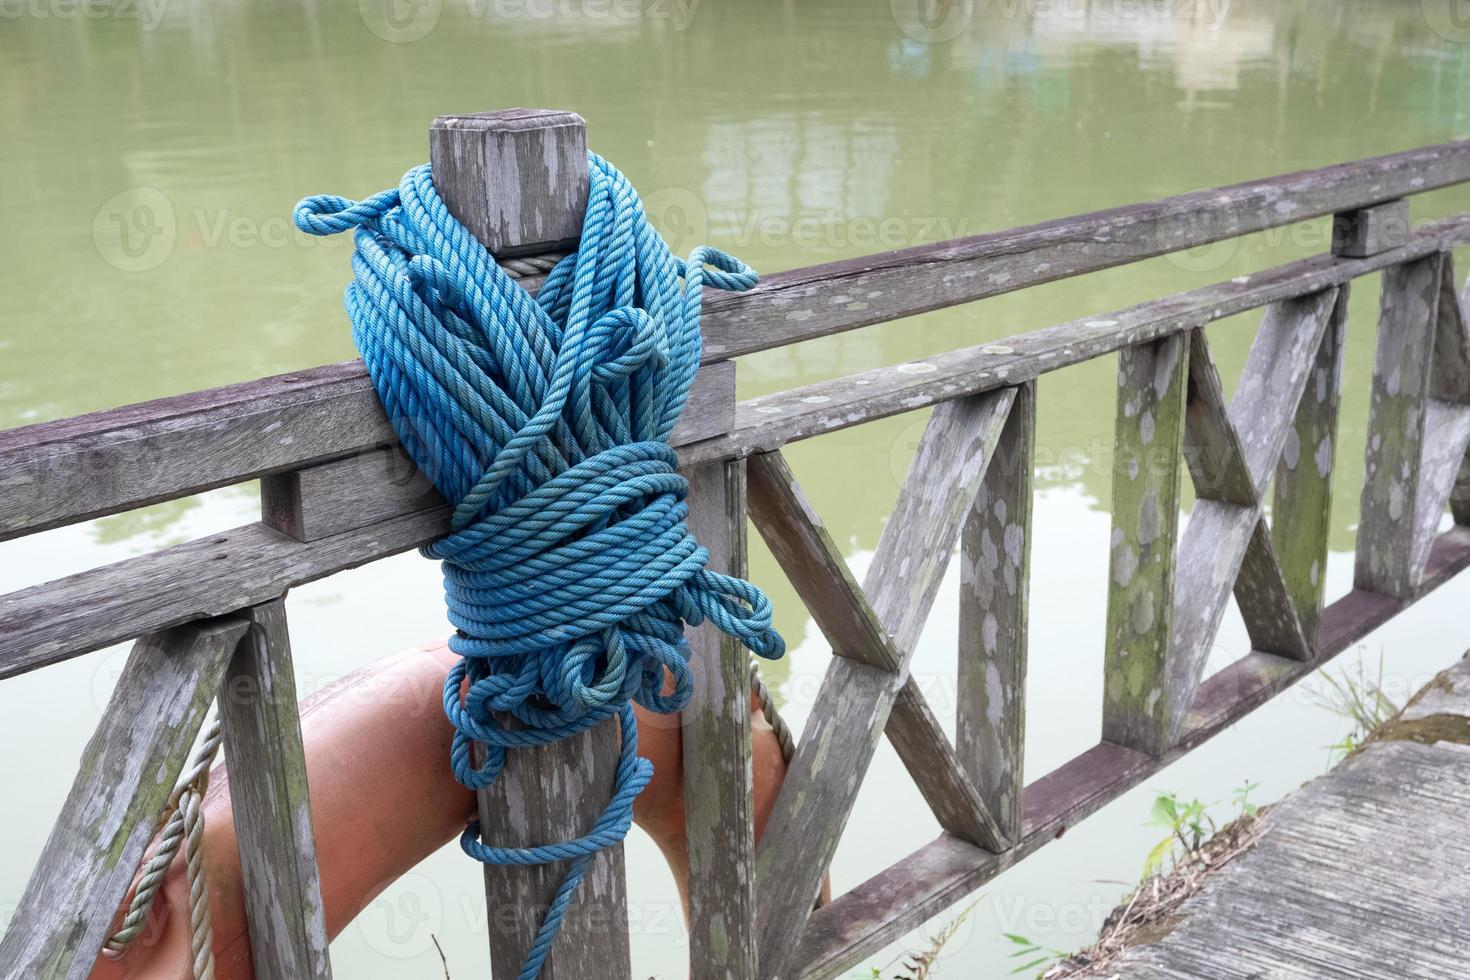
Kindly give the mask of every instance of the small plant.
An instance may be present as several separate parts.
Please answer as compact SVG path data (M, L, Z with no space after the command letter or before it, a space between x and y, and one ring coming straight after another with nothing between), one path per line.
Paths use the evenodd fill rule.
M1010 954L1010 959L1025 958L1029 960L1008 972L1013 975L1033 971L1039 976L1047 967L1066 958L1069 953L1040 945L1027 937L1012 933L1005 933L1005 938L1018 947L1016 951Z
M958 913L931 939L930 944L925 950L910 954L906 957L895 980L928 980L934 973L941 951L954 937L976 907L978 901L964 908Z
M1177 849L1184 855L1192 854L1214 833L1216 826L1208 811L1209 805L1197 799L1186 802L1180 800L1175 793L1159 791L1151 811L1151 823L1165 828L1169 831L1148 854L1143 868L1142 877L1147 878L1161 867L1166 859Z
M1318 672L1326 686L1314 693L1318 705L1349 721L1353 727L1340 741L1327 747L1336 754L1346 755L1356 750L1370 734L1400 711L1400 708L1384 689L1383 653L1380 649L1376 676L1370 678L1360 655L1355 672L1346 668L1336 676L1323 669Z
M1232 799L1238 809L1238 816L1244 818L1254 817L1258 811L1259 807L1249 801L1250 793L1258 788L1260 784L1248 780L1233 792Z

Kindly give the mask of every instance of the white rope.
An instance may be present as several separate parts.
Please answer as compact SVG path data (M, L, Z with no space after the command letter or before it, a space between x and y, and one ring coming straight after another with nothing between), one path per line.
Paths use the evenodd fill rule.
M156 848L144 866L129 908L119 929L104 945L107 950L120 954L130 948L144 932L147 917L172 861L185 841L186 868L189 882L192 967L194 980L213 980L215 972L212 928L202 844L205 824L202 806L210 770L222 740L221 725L217 718L209 729L194 756L192 765L171 795L165 810L165 822Z

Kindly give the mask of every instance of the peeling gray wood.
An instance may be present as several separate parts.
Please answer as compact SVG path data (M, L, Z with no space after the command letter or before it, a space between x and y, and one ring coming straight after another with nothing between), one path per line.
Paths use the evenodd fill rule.
M753 871L755 853L749 655L739 641L706 624L687 631L695 689L681 716L685 814L689 864L690 980L741 980L758 975L755 935L756 900ZM745 463L738 460L707 464L689 472L689 530L710 552L709 569L740 577L746 575Z
M80 980L89 975L187 759L232 652L248 626L241 618L227 618L192 624L141 639L134 648L96 730L82 754L81 767L0 945L0 959L5 977Z
M1337 454L1338 422L1347 321L1349 286L1341 286L1320 345L1310 378L1285 441L1275 477L1271 526L1272 540L1281 571L1309 646L1315 647L1324 594L1332 500L1332 476Z
M1334 254L1351 257L1367 257L1401 245L1406 241L1410 231L1408 199L1400 198L1365 207L1339 213L1334 216L1332 250Z
M1169 731L1166 692L1175 583L1174 563L1179 511L1178 500L1190 335L1177 335L1120 351L1112 501L1112 528L1104 675L1104 740L1155 754L1166 747Z
M1270 530L1264 520L1258 517L1242 557L1233 590L1250 638L1252 649L1304 661L1312 659L1313 645L1301 620L1273 542Z
M1431 254L1470 239L1470 215L1422 225L1406 246L1363 259L1319 256L1120 310L1088 316L1066 323L913 361L755 398L737 404L736 425L728 435L682 448L681 459L685 464L775 450L784 444L924 407L951 398L1017 385L1054 371L1277 302L1322 291L1395 264Z
M294 675L284 601L279 599L243 611L252 626L235 652L220 689L218 701L243 878L254 976L262 980L330 980L331 970Z
M1196 330L1190 335L1185 437L1183 449L1197 497L1249 507L1254 505L1259 496L1238 431L1230 418L1228 406L1204 330Z
M962 533L958 658L956 749L963 766L1008 843L1018 840L1021 830L1028 630L1029 565L1032 530L1032 473L1035 441L1036 391L1034 382L1021 387Z
M521 109L437 119L430 133L430 161L436 186L452 214L496 254L543 251L546 245L579 236L586 199L587 168L585 123L573 113ZM594 822L612 796L619 745L617 725L610 721L570 738L535 748L509 751L504 771L494 783L478 792L480 821L488 839L502 846L523 847L581 837ZM544 980L565 980L595 976L617 980L631 975L622 844L601 851L590 863L539 976ZM524 867L485 865L485 875L492 968L497 976L516 976L526 958L544 915L568 869L567 861Z
M1258 494L1263 493L1280 457L1292 428L1290 424L1311 375L1311 365L1333 313L1337 291L1329 289L1270 304L1265 311L1230 407L1230 420L1238 433L1245 460Z
M1414 520L1419 506L1420 472L1423 457L1430 370L1441 285L1441 254L1390 267L1383 275L1365 464L1365 483L1361 498L1354 585L1398 597L1409 594L1415 583Z
M0 432L0 540L97 517L346 456L394 443L394 436L360 360ZM1470 215L1462 214L1419 226L1404 246L1363 259L1320 256L1160 300L940 356L750 400L738 407L733 431L716 437L717 427L675 432L675 444L689 443L681 457L688 464L773 450L787 442L929 405L945 399L1022 383L1044 373L1293 296L1333 286L1470 240ZM748 298L755 306L725 327L718 301L705 307L706 362L720 361L748 350L714 342L722 331L739 338L766 299ZM905 295L927 296L945 267L919 262ZM831 267L816 267L768 279L811 276ZM785 343L823 334L820 322ZM679 427L701 425L702 416L686 412ZM822 290L819 303L843 292ZM844 329L879 321L850 322ZM815 321L815 308L801 315Z
M261 481L262 522L301 541L312 541L445 504L429 480L416 467L400 444L367 450L343 458L265 477ZM689 400L670 439L675 446L728 431L734 417L736 373L735 362L719 362L701 367L690 390Z
M566 251L579 240L588 196L586 123L578 114L569 111L520 108L435 118L430 130L430 157L435 184L448 209L472 235L497 257ZM465 175L493 175L493 179L459 179Z
M140 635L278 597L292 587L407 550L448 532L448 507L410 515L310 543L298 542L261 524L248 525L0 596L0 679L46 666Z
M261 523L299 541L310 542L400 516L447 505L429 479L418 470L401 445L363 451L350 457L261 478Z
M1336 212L1340 212L1470 179L1470 141L1192 193L1001 232L847 260L769 277L751 293L710 297L706 349L711 357L729 357L979 299Z
M1218 543L1229 548L1213 555L1215 526L1190 531L1180 549L1181 567L1195 561L1205 561L1216 574L1234 574L1234 590L1254 649L1306 659L1311 649L1298 619L1261 512L1261 486L1267 478L1266 460L1282 451L1276 441L1283 431L1281 425L1252 425L1250 412L1239 413L1244 435L1231 415L1204 331L1196 331L1191 338L1185 452L1198 496L1210 502L1241 508L1237 514L1224 506L1204 508L1202 523L1234 515L1230 533ZM1332 298L1319 296L1303 311L1282 303L1271 307L1251 351L1238 394L1239 404L1257 406L1261 415L1289 412L1290 399L1300 392L1295 379L1272 376L1273 370L1284 365L1299 365L1305 352L1296 352L1295 359L1279 348L1286 337L1310 344L1326 317L1325 308ZM1175 616L1190 614L1189 606L1201 598L1175 589L1182 600ZM1240 554L1233 547L1253 517L1255 523ZM1218 579L1207 594L1209 602L1225 602ZM1180 574L1197 584L1203 569L1186 567ZM1206 624L1211 639L1218 628L1218 616ZM1253 438L1254 460L1244 440Z
M1470 944L1470 876L1470 839L1464 832L1464 816L1470 805L1470 745L1455 743L1373 742L1335 769L1286 797L1267 814L1259 842L1178 907L1172 929L1156 942L1130 948L1108 966L1111 973L1138 980L1209 976L1213 980L1255 980L1262 977L1297 977L1327 980L1434 980L1465 975ZM1470 732L1463 695L1453 707L1457 726Z
M1470 404L1470 328L1467 324L1464 300L1457 293L1456 280L1452 253L1445 252L1442 262L1439 297L1436 310L1437 317L1430 385L1432 398L1459 404Z
M1342 651L1350 649L1389 618L1470 567L1470 528L1458 528L1439 537L1421 588L1405 601L1359 590L1333 603L1322 614L1322 647L1315 662L1294 661L1266 654L1251 654L1203 682L1183 737L1159 757L1104 741L1026 787L1024 834L1016 846L997 855L944 834L813 914L794 961L793 974L807 980L834 977L968 895L1001 872L1064 834L1066 830L1227 728L1278 693L1311 674Z
M779 453L750 459L752 517L838 655L834 656L756 856L760 976L777 978L796 945L881 733L889 723L896 699L916 708L893 742L908 756L928 745L927 764L944 769L944 780L920 780L926 794L948 800L947 790L967 783L953 753L916 691L900 692L923 618L1000 433L1015 393L945 405L930 422L892 518L881 539L865 591L858 587ZM987 839L998 845L999 832L987 812ZM867 595L894 620L880 620ZM871 646L867 653L846 648L850 644Z
M1180 539L1164 711L1170 740L1180 738L1232 591L1236 594L1254 647L1308 661L1312 649L1298 616L1263 520L1263 492L1282 455L1306 389L1312 380L1317 357L1337 300L1333 289L1268 306L1251 348L1227 418L1220 418L1220 383L1210 357L1193 359L1191 393L1205 395L1194 408L1215 416L1214 428L1231 430L1236 438L1217 442L1216 448L1241 454L1236 464L1249 478L1249 501L1245 504L1209 499L1198 500Z

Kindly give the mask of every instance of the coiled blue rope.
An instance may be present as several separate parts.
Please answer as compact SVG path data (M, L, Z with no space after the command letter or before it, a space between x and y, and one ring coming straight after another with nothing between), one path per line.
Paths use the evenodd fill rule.
M444 708L455 729L451 759L455 775L467 788L481 789L501 774L507 750L568 738L616 715L622 742L612 799L586 835L572 840L525 848L495 847L474 823L462 835L463 850L485 863L520 865L570 862L521 972L521 980L536 978L591 857L626 837L636 797L652 776L652 764L639 756L632 700L656 712L677 712L691 697L691 677L683 626L708 620L764 658L784 654L765 594L747 582L705 569L708 556L685 527L687 485L667 442L699 365L702 286L744 291L757 281L753 270L724 252L701 246L685 262L674 257L648 221L632 185L604 159L589 153L589 198L578 250L557 264L534 299L499 268L493 256L451 216L434 187L427 164L406 172L399 187L358 202L335 196L308 197L294 211L296 226L316 236L355 231L354 281L344 297L356 344L394 429L417 465L455 506L451 534L422 550L442 562L449 619L457 630L449 645L462 658L444 680ZM487 747L481 766L470 755L476 741Z

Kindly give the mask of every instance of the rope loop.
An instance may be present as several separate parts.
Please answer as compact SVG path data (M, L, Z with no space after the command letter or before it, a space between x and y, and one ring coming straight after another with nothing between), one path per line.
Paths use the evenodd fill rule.
M610 802L583 837L525 848L496 847L472 824L461 839L465 851L482 862L514 865L568 862L567 872L520 977L535 978L591 856L623 839L631 825L633 800L652 777L652 765L638 756L634 702L661 714L680 711L693 690L684 626L708 621L765 658L785 653L766 595L750 583L705 569L709 556L688 531L687 485L668 440L699 366L702 289L745 290L756 284L756 273L735 257L705 245L680 261L648 222L635 190L611 164L590 153L588 201L578 250L553 264L534 300L446 209L427 165L410 169L396 188L359 201L328 195L306 198L294 211L296 226L315 235L354 233L353 279L344 296L355 341L389 418L406 450L454 508L450 534L421 550L442 563L452 648L461 658L444 679L444 709L455 730L450 763L462 784L479 790L496 780L508 752L565 739L615 717L621 752Z

